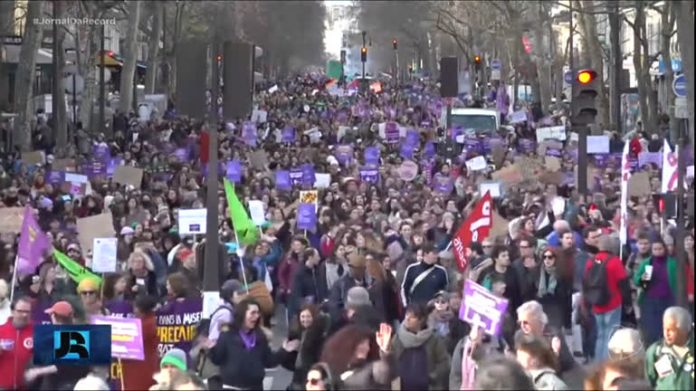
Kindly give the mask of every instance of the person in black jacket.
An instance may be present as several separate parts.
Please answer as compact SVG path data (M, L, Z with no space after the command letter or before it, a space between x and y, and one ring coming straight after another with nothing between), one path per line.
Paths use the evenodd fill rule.
M412 264L407 267L402 284L401 291L401 296L404 307L413 302L417 302L426 304L440 291L447 290L449 283L448 277L446 269L437 264L438 258L438 250L431 244L427 244L423 246L423 259L421 262Z
M244 299L235 309L235 315L231 329L222 333L217 342L205 341L205 346L210 349L210 358L212 362L220 367L221 379L224 387L231 387L235 389L263 389L263 381L265 374L265 369L274 367L285 360L286 354L296 350L300 344L298 340L284 342L282 349L276 352L271 351L269 342L260 327L260 308L257 302L252 299Z
M310 304L306 304L298 311L299 315L294 319L288 334L288 340L299 340L300 344L297 352L290 353L282 366L293 372L293 376L291 384L287 389L298 390L303 390L307 374L310 368L319 361L319 358L324 341L327 337L330 325L330 318L319 311L317 306Z
M288 301L289 313L298 313L299 308L306 304L321 304L328 296L328 291L325 278L321 278L318 267L321 260L319 252L313 248L308 248L303 253L304 264L299 266L293 277L290 296Z

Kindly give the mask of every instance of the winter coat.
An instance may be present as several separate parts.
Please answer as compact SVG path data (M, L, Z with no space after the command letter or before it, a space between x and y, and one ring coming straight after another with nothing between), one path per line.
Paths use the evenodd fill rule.
M534 384L535 390L544 391L554 391L567 390L568 386L558 377L553 369L549 368L541 368L543 369L530 370L529 373L532 379Z
M145 390L154 384L153 376L159 369L159 357L157 348L159 341L157 334L156 319L154 314L141 319L144 352L145 356L143 361L133 360L122 360L122 371L124 382L124 390Z
M428 327L414 334L406 329L403 323L398 329L396 335L392 341L391 350L396 362L396 370L401 380L402 388L412 388L417 384L407 384L417 382L424 372L424 363L427 370L427 380L423 378L423 384L418 387L427 385L428 389L433 390L445 389L447 385L447 377L450 367L450 360L444 339L435 335L433 329Z
M343 391L356 390L391 390L391 383L395 376L395 366L393 354L386 354L379 360L366 363L356 368L351 368L339 375L340 384L339 389Z
M460 340L453 351L449 376L449 390L473 390L474 382L479 363L495 357L503 355L505 351L509 346L501 339L493 339L483 342L479 342L474 349L471 340L468 335Z
M320 315L307 330L301 332L291 331L288 335L288 340L300 339L300 346L297 352L289 353L286 362L287 365L282 365L287 369L293 372L292 383L294 389L304 389L307 373L310 367L319 361L324 342L328 334L330 323L328 316Z
M683 360L676 360L673 349L665 345L663 339L652 344L646 352L645 368L648 380L655 390L694 390L694 342L693 332L687 343L688 348L688 352ZM660 359L669 361L672 372L661 377L657 373L655 365Z
M292 313L299 310L303 304L310 301L314 304L322 303L326 299L328 295L325 276L322 278L319 267L318 266L311 268L305 265L301 265L296 271L292 281L291 292L288 301L288 306Z

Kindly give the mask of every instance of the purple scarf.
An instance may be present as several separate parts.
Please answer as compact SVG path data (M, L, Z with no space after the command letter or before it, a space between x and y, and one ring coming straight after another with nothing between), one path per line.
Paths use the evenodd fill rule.
M239 334L244 344L246 350L251 350L255 347L256 343L256 332L253 330L248 333L246 333L240 329Z

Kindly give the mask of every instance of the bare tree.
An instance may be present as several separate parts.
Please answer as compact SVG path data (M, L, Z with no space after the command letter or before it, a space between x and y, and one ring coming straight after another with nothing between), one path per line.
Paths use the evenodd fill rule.
M695 118L694 111L694 102L696 91L694 87L695 70L694 57L694 2L682 0L673 3L673 8L676 15L677 31L677 35L684 73L687 85L687 101L689 117L689 138L693 147L694 137L694 122Z
M31 1L27 3L27 11L25 19L25 30L22 43L15 81L14 106L14 112L18 114L15 123L16 144L24 151L29 150L31 143L31 120L33 116L33 106L32 101L36 59L42 36L42 25L37 23L33 23L34 20L42 16L43 1Z
M56 69L54 69L54 76L57 80L54 86L57 86L57 90L54 95L56 111L53 114L53 128L55 133L56 153L59 156L64 156L66 151L67 144L67 128L66 99L64 81L63 75L65 66L64 55L65 29L61 26L55 26L56 32L56 41L54 45L54 51L52 54L55 58ZM56 0L51 2L54 12L55 17L59 19L63 18L65 14L65 3L61 0Z
M632 28L634 48L633 57L633 61L640 99L641 115L644 129L653 132L657 132L657 103L652 91L652 79L649 72L651 65L658 56L650 56L649 48L646 30L646 11L648 3L642 0L638 0L634 2L633 10L634 14L633 22L624 15L624 21Z
M15 5L14 1L0 1L0 34L5 35L10 35L12 26L14 9ZM0 111L9 109L9 100L8 102L9 95L7 92L9 88L9 66L5 64L2 58L0 58ZM3 43L0 39L0 53L4 53Z
M149 34L147 66L147 70L145 84L145 93L149 94L153 94L155 90L155 85L157 78L159 46L162 35L162 19L163 15L162 11L164 4L160 2L154 2L149 4L152 9L151 17L152 23Z
M137 42L139 35L139 23L141 10L139 1L130 1L128 4L128 26L126 38L126 42L124 46L124 53L125 61L121 72L119 104L121 112L130 112L133 101L134 78L137 64Z

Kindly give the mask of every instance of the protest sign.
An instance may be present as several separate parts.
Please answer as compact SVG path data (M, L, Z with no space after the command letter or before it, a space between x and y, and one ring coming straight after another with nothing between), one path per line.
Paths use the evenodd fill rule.
M546 168L548 171L555 172L560 171L561 167L561 161L559 158L551 156L545 156L545 160Z
M536 138L538 143L542 142L546 140L553 140L566 141L566 135L565 126L559 126L543 127L536 129Z
M379 169L375 167L369 166L370 167L361 167L359 173L360 171L360 177L363 182L367 183L371 183L373 184L378 183L380 174L379 173Z
M312 203L300 203L297 210L297 216L296 223L298 229L311 231L316 228L317 221L316 208L316 204Z
M489 192L492 198L498 198L502 195L501 186L501 182L480 182L479 185L479 194L485 194Z
M641 152L638 156L638 163L640 168L648 164L653 164L660 168L662 167L663 163L663 154L660 152Z
M482 286L472 281L467 279L464 286L462 303L459 312L459 318L473 326L479 326L489 335L496 336L500 334L503 318L506 312L508 304L507 300L496 296Z
M43 151L32 151L30 152L23 152L21 156L21 160L24 164L29 165L45 164L45 155Z
M315 176L315 180L314 187L318 189L322 189L329 188L331 183L331 175L327 173L316 173Z
M113 178L115 183L126 185L130 185L138 189L141 187L142 180L143 174L143 170L139 168L123 165L117 167Z
M112 273L116 272L117 266L117 254L118 238L95 238L93 241L93 250L92 261L90 267L91 270L96 273Z
M640 172L632 174L628 182L628 195L631 197L637 197L648 196L652 194L651 186L650 181L650 174L646 172Z
M252 220L256 226L261 226L266 222L265 215L264 205L262 201L258 200L249 200L249 213Z
M180 235L192 235L205 234L207 226L207 208L200 208L198 209L179 209L178 218L178 231Z
M499 181L509 186L517 184L524 180L522 171L520 170L518 165L516 164L497 170L491 174L492 179Z
M505 237L509 234L508 228L510 223L505 219L496 211L492 211L492 224L491 229L489 235L493 238L501 237Z
M188 353L191 349L196 333L197 326L201 320L202 310L202 298L198 297L196 298L189 298L181 300L175 300L168 303L156 313L157 322L158 350L160 357L173 348L178 348L183 350Z
M521 111L517 111L512 113L510 117L509 123L512 124L516 124L524 122L528 121L527 120L527 112L523 110Z
M116 232L114 231L113 220L111 212L107 212L98 215L81 218L76 221L78 236L83 253L92 250L95 238L106 238L115 237Z
M70 159L67 158L63 159L55 159L51 166L52 170L61 171L68 171L72 172L76 171L77 167L77 165L75 159Z
M24 216L24 207L12 207L10 208L0 208L0 233L9 233L18 234L21 230L23 220Z
M398 170L399 177L403 180L408 182L412 181L417 177L419 168L415 162L409 160L405 160L400 166Z
M112 357L123 359L136 360L140 361L144 360L144 351L141 319L137 318L121 318L105 316L91 316L91 324L98 325L111 325L111 351Z
M249 155L249 159L252 166L255 170L265 170L268 163L268 156L265 150L256 150Z
M466 166L469 171L478 171L485 170L487 167L487 163L485 157L481 156L477 156L477 157L470 159L466 161Z
M606 154L610 152L610 148L609 137L604 135L588 135L587 138L587 154Z
M318 191L316 190L308 190L304 191L300 191L299 200L300 203L310 203L315 205L315 209L319 208L318 207L319 198Z

